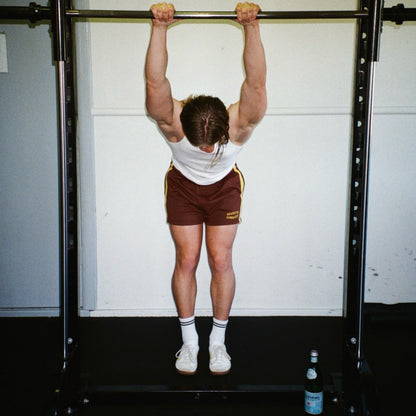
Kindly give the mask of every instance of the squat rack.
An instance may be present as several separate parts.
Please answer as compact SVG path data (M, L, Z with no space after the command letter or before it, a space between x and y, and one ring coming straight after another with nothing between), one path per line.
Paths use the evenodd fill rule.
M260 11L258 19L357 19L358 25L356 47L355 88L353 110L353 132L351 154L349 213L348 255L344 294L345 298L344 313L345 328L343 341L344 369L342 405L347 414L373 415L377 405L371 401L373 387L372 376L362 350L363 342L363 315L364 297L369 153L373 112L374 80L375 63L379 58L380 35L383 21L391 21L399 25L406 21L416 21L416 8L407 8L402 4L384 9L384 0L360 0L359 10L339 11ZM62 326L61 342L62 354L62 368L56 394L56 402L53 415L65 415L76 413L81 403L78 298L77 186L76 145L76 99L74 61L74 19L80 18L143 19L153 19L151 11L113 10L77 10L72 7L72 0L51 0L50 6L45 7L32 2L28 7L0 7L0 20L24 20L33 24L51 22L57 73L59 114L60 184L60 311ZM176 11L174 17L180 19L236 19L235 12Z

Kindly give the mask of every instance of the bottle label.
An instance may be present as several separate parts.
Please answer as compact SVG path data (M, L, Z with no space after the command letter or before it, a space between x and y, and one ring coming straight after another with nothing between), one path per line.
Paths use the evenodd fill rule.
M317 378L317 373L314 368L309 368L306 375L309 380L312 380Z
M323 392L313 393L305 390L305 412L312 415L318 415L322 413L323 411Z

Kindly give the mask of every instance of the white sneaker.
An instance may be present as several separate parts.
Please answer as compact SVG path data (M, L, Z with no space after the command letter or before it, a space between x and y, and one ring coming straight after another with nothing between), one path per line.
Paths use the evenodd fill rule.
M176 369L180 374L185 375L194 375L196 372L198 364L197 359L199 349L198 345L183 344L182 347L175 355L177 359L175 365Z
M211 374L216 375L223 375L228 374L231 368L231 357L227 354L226 348L224 344L215 344L209 347L209 352L210 356L209 367Z

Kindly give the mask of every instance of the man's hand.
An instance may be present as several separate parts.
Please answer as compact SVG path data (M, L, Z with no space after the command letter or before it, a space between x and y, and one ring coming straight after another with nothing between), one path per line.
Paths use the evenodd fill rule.
M236 7L235 11L237 15L237 20L242 26L248 25L255 21L258 13L260 10L260 8L258 4L247 2L243 2L245 3L238 3Z
M172 24L178 20L173 18L175 9L172 3L163 3L158 3L151 6L150 10L154 17L153 21L153 25L159 25L168 26Z

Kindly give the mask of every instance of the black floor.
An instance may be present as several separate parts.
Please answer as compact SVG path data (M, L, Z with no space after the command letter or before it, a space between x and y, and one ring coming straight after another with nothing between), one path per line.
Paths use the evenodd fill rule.
M84 318L80 320L80 337L82 393L90 403L79 407L76 414L95 415L241 415L303 415L303 378L309 350L313 346L319 349L326 390L325 416L342 415L344 407L331 401L337 392L337 382L342 376L342 362L343 318L324 317L232 317L227 332L227 343L233 366L230 375L219 377L210 376L208 369L207 342L211 323L209 318L197 318L200 341L199 367L196 375L191 377L179 376L174 369L174 354L180 346L180 334L176 318ZM58 319L53 318L0 318L1 341L0 388L4 396L1 415L47 415L53 406L54 391L60 369L61 338ZM370 307L366 313L364 347L366 357L376 381L380 404L380 415L402 415L412 406L412 395L416 386L410 382L416 372L416 366L413 354L416 348L415 331L415 310L413 304L390 308Z

